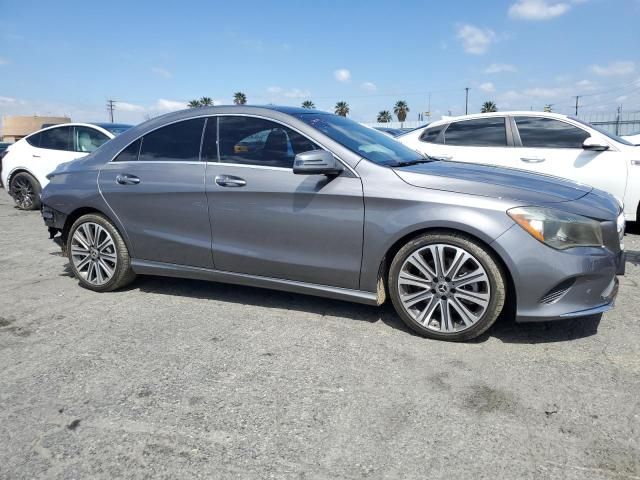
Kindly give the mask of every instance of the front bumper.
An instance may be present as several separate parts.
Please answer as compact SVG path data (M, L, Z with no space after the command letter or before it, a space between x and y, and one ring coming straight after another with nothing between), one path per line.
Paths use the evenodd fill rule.
M559 251L551 248L534 239L516 224L495 241L492 245L506 263L513 281L516 300L516 321L525 322L548 321L587 316L602 313L613 308L618 291L617 275L624 272L625 255L623 251L606 248L583 247Z
M58 232L62 232L64 228L67 219L67 215L44 204L42 204L41 210L41 214L44 222L48 229L51 238L53 238Z

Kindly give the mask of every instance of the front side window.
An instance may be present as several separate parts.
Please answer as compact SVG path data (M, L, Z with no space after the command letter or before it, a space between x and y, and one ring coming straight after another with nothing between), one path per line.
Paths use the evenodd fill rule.
M118 162L126 162L137 161L140 149L141 139L138 139L125 148L114 160Z
M199 161L200 146L205 118L194 119L177 122L155 130L143 136L138 161Z
M523 147L552 148L582 148L584 140L590 136L589 133L568 123L553 119L538 117L515 117L515 120Z
M72 127L58 127L42 131L40 134L40 143L39 148L57 150L73 151L72 131Z
M293 168L294 157L299 153L319 149L317 145L292 129L285 126L269 120L251 117L235 116L222 116L218 118L219 143L218 141L220 163L229 163L287 168ZM214 152L209 152L210 148L205 147L203 155L208 159L215 158ZM205 145L213 145L208 137L205 141Z
M74 128L74 150L78 152L93 152L95 150L109 139L105 134L92 128L78 126Z
M444 133L444 143L447 145L457 146L494 147L502 147L507 146L507 141L505 123L505 118L501 117L486 118L455 122L450 124Z
M423 133L419 137L421 141L429 143L443 143L441 139L437 141L440 133L444 127L444 125L439 125L441 126L437 126L425 129Z

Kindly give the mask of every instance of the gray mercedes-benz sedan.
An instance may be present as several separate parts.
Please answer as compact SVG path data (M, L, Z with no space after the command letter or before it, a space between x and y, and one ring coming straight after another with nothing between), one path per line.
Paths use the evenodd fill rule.
M504 309L519 321L542 321L597 314L612 308L618 284L616 275L624 273L624 220L620 205L612 196L577 183L529 173L486 166L438 161L423 157L384 134L334 114L297 108L232 106L189 109L155 118L127 131L84 158L63 165L49 175L50 182L42 194L42 215L52 237L57 236L82 287L103 292L123 287L140 274L193 278L271 288L379 305L389 297L402 320L420 335L443 340L468 340L486 331Z

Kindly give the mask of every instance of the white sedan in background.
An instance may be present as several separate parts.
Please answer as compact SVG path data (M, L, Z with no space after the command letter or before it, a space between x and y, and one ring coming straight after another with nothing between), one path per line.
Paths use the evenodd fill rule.
M587 184L610 193L624 203L624 213L627 221L636 221L640 212L640 148L625 140L572 117L560 114L526 111L522 112L500 112L470 115L440 120L396 138L400 142L414 149L437 159L473 163L479 163L527 170L569 179Z
M622 136L624 139L637 146L640 146L640 132L635 132L637 133Z
M46 128L29 135L8 147L2 158L0 178L7 191L14 199L19 208L25 210L34 210L40 207L39 195L42 189L48 182L46 175L54 170L58 165L84 156L94 151L105 142L131 127L131 125L106 123L102 124L68 123Z

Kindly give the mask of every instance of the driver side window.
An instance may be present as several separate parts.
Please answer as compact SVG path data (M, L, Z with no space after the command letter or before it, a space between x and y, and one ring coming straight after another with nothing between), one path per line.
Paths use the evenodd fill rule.
M228 163L286 168L293 168L294 157L299 153L319 149L317 145L300 134L285 126L265 119L239 116L222 116L218 118L219 146L219 162ZM203 150L207 150L206 158L216 157L208 153L209 145L213 145L210 138L206 138Z

